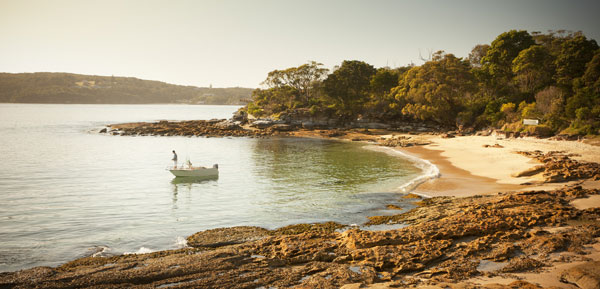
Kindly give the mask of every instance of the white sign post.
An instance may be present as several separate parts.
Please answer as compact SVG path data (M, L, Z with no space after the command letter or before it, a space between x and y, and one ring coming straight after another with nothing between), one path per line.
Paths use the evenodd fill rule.
M539 120L537 119L523 119L523 124L526 125L537 125L539 124Z

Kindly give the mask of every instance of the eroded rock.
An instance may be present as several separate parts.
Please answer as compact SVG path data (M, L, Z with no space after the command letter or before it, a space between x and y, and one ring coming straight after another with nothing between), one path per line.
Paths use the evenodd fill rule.
M576 284L579 288L586 289L595 289L600 288L600 261L594 261L592 262L588 262L574 267L566 271L561 274L561 280L562 280L568 283Z

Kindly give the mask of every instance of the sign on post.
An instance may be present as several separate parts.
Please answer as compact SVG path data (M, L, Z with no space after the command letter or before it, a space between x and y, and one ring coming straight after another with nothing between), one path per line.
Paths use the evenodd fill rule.
M523 124L526 125L537 125L539 124L539 120L537 119L523 119Z

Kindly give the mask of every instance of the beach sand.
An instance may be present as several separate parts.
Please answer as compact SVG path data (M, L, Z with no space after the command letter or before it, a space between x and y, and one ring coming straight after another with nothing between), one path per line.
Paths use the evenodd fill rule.
M575 154L572 158L579 161L600 163L600 146L595 146L575 141L560 141L531 138L505 139L492 136L467 136L452 138L442 138L438 136L418 136L432 144L399 149L410 154L430 161L440 169L441 174L440 178L429 181L419 186L416 192L431 196L454 196L459 197L510 191L535 190L550 190L577 183L573 182L541 184L542 179L540 175L529 177L514 177L515 174L539 165L538 161L517 153L519 151L533 151L538 150L543 152L560 151ZM591 197L585 204L589 207L600 207L600 200ZM597 181L588 180L582 183L582 187L591 188L599 187ZM491 147L495 145L502 147Z
M452 138L442 138L438 136L424 136L426 140L432 143L428 145L398 149L415 156L428 160L440 169L440 177L426 182L417 187L415 193L431 196L449 196L462 197L483 194L491 194L499 192L533 190L552 190L567 185L579 184L586 188L599 188L599 181L572 182L548 184L535 184L540 181L540 177L517 178L512 175L538 165L537 161L516 153L518 151L532 151L539 150L543 152L556 151L564 151L579 155L572 158L580 161L595 162L600 162L600 147L574 141L557 141L528 138L522 139L505 139L492 136L468 136ZM509 284L520 279L546 287L555 286L561 288L580 288L576 286L560 282L561 273L584 262L562 263L558 261L563 256L571 254L563 252L554 257L557 261L540 273L525 273L515 274L511 277L502 276L473 278L465 282L486 286L493 284ZM596 195L587 198L577 199L570 204L580 210L600 207L600 196ZM586 247L587 253L586 257L594 261L600 261L600 242ZM497 144L502 147L487 147ZM528 182L534 184L520 185Z

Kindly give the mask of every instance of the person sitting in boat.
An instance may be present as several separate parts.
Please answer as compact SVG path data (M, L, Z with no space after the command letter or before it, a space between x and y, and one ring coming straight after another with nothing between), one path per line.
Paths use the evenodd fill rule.
M177 155L174 149L172 152L173 153L173 157L172 159L174 162L174 169L178 168L177 167Z
M187 163L187 165L189 169L192 169L192 164L190 160L188 158Z

